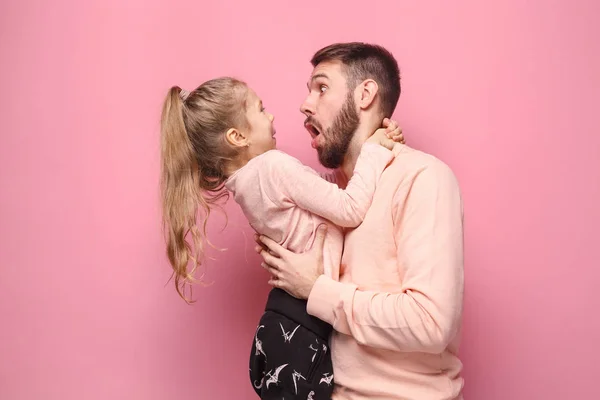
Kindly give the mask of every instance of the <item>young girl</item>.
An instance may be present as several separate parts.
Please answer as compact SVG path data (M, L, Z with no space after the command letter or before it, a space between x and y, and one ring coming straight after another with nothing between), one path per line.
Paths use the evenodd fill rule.
M376 183L385 167L393 158L391 136L403 141L400 131L393 123L388 130L378 129L363 147L352 177L344 190L322 178L319 174L292 157L275 149L274 117L265 110L260 99L244 82L231 78L220 78L205 82L189 94L178 87L171 88L164 103L161 124L162 158L162 203L168 258L173 269L176 290L188 302L184 288L194 281L193 275L200 263L206 231L206 223L212 207L231 192L252 226L258 233L268 236L294 252L310 249L318 226L326 222L329 228L325 245L325 273L334 278L338 278L343 245L342 227L356 227L361 223L371 203ZM278 289L272 289L254 338L250 363L250 376L254 389L262 399L330 399L333 387L331 358L327 349L331 326L306 314L306 301L301 301ZM198 211L203 212L200 229L197 224Z

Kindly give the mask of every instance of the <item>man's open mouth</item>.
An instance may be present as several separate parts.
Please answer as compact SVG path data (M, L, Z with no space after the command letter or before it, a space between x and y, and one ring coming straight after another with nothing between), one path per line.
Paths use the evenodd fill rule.
M313 139L320 135L321 131L320 133L319 129L312 124L307 122L306 124L305 122L305 127L310 134Z
M318 139L321 133L321 131L314 125L310 122L306 121L305 123L305 127L310 134L312 139L311 144L311 148L312 146L316 150L319 146Z

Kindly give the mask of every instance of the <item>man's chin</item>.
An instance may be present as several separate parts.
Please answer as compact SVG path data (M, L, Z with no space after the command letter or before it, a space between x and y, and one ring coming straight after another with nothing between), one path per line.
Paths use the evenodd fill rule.
M329 169L335 169L340 167L342 163L335 157L330 153L319 147L317 149L318 157L320 164Z

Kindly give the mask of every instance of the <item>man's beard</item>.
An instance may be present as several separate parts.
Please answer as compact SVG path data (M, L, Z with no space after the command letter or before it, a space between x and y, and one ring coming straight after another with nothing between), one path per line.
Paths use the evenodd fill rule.
M332 125L325 133L325 140L323 146L317 148L318 156L320 162L324 167L332 169L338 168L342 165L345 156L359 124L359 119L352 91L350 91L345 102L334 121Z

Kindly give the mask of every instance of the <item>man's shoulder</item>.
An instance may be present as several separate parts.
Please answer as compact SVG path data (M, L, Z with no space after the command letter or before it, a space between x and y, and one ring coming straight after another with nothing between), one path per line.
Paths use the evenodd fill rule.
M457 179L451 168L442 160L431 154L403 145L395 150L396 156L388 168L395 178L406 183L413 181L428 181L433 184L448 183L459 186Z

